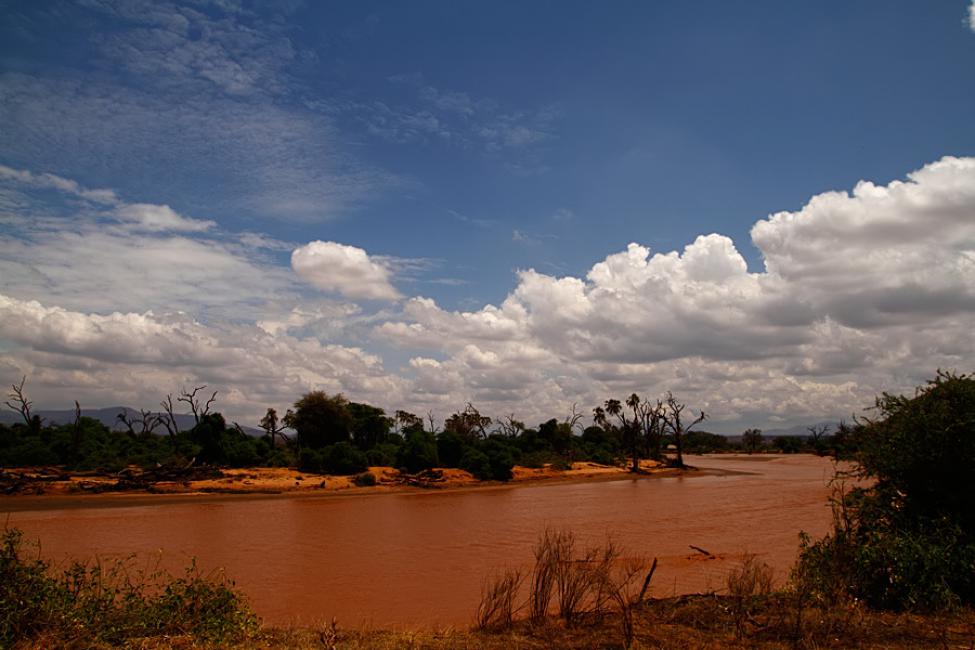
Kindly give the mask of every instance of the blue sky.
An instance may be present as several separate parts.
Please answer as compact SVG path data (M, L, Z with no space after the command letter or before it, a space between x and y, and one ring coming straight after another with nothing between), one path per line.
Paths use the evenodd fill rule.
M266 3L79 0L75 2L0 2L0 181L0 226L9 241L0 251L8 330L34 300L45 338L0 333L4 380L30 374L40 395L59 407L80 394L93 402L144 401L196 380L218 385L242 413L285 404L309 388L322 387L397 408L450 412L471 399L499 412L560 412L575 400L590 408L613 392L679 390L731 427L846 415L879 389L908 387L941 364L968 366L970 351L952 336L970 325L968 236L929 243L863 241L864 252L887 260L949 249L957 264L900 278L888 273L855 291L765 268L792 231L755 243L752 226L778 212L802 212L818 194L851 191L863 179L883 188L947 157L959 162L910 182L948 207L969 199L940 195L947 174L966 176L975 145L975 38L967 2L675 3ZM651 268L625 292L598 281L596 267L634 242L665 256L712 232L731 239L700 244L722 257L685 302L659 299L677 290ZM593 301L605 290L621 300L551 333L539 299L561 295L553 285L531 295L529 268L545 278L578 280ZM294 351L301 344L317 345L280 378L255 386L233 375L255 371L244 364L215 371L214 350L283 345ZM202 347L151 367L146 355L111 355L97 342L121 322L130 328L158 328ZM949 303L936 341L912 347L894 329L909 327L889 302L921 286L928 292L911 304ZM814 347L830 327L851 327L848 351L874 336L879 349L912 348L897 359L823 362L843 354ZM800 283L776 292L802 296L801 316L767 316L772 280ZM139 386L115 395L78 367L99 362ZM874 288L885 296L867 324L844 307ZM610 351L627 331L641 343L625 368L610 369L628 354ZM604 316L606 311L659 302L633 321ZM855 223L862 206L806 218ZM80 321L66 331L50 325L54 308ZM805 269L795 250L815 249L800 242L776 263ZM329 244L296 262L292 252L317 241ZM772 400L755 395L765 384L780 387ZM741 272L759 289L724 281ZM875 215L881 223L897 211L885 203ZM766 307L742 307L758 291ZM726 323L704 322L728 307ZM821 267L837 249L822 244ZM953 217L971 228L972 211ZM569 303L551 307L556 315L573 311ZM73 250L88 262L65 262ZM668 285L650 292L648 278Z

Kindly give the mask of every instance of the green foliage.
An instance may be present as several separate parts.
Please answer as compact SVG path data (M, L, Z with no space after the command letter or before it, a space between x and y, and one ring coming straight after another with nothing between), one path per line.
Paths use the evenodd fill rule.
M278 448L268 454L263 463L269 467L290 467L297 465L297 460L292 450L285 448Z
M807 589L824 598L835 598L838 593L859 598L872 606L893 609L938 609L960 604L975 605L975 472L975 378L941 372L912 398L884 395L877 399L878 419L864 421L848 433L849 440L859 451L856 457L859 476L873 484L841 495L836 499L834 532L814 544L804 539L797 574Z
M798 453L802 451L804 447L803 441L800 437L794 436L777 436L771 440L772 447L778 451L784 453Z
M366 404L350 402L347 407L353 421L352 430L352 438L355 445L363 451L373 448L385 442L389 436L394 420L386 416L383 409Z
M480 480L490 480L492 477L492 470L491 463L486 454L473 447L467 447L462 457L459 462L459 467L473 475L476 478Z
M285 416L285 424L296 431L299 446L315 449L320 449L328 445L350 441L355 422L349 408L349 402L340 394L330 396L321 391L311 391L294 403L294 411Z
M558 452L566 451L571 444L572 434L571 430L567 423L562 423L553 418L539 425L538 430L539 437L546 442L549 447Z
M415 473L438 466L437 442L434 434L421 430L415 430L406 434L405 441L399 451L398 466L405 468L409 473Z
M481 449L488 459L490 467L490 476L493 480L506 481L510 480L513 476L512 469L515 463L514 450L511 446L504 441L494 437L490 438L481 445Z
M74 563L59 572L42 560L25 557L21 531L5 528L0 545L0 647L8 647L16 642L38 638L51 645L81 647L102 644L118 646L137 638L188 635L205 642L223 643L241 639L257 629L258 621L232 583L217 574L201 575L194 563L178 579L159 572L146 575L122 560L107 565Z
M397 457L399 451L400 445L389 443L384 443L366 451L366 456L370 466L396 467Z
M303 472L318 473L322 473L322 456L321 451L305 447L300 450L298 461L298 469Z
M469 447L469 441L455 431L447 430L437 435L436 440L439 462L445 467L461 467L460 462L465 452Z
M742 436L742 444L746 451L753 453L762 449L764 445L764 438L760 429L747 429Z
M321 470L328 474L343 475L349 475L364 471L368 466L368 460L365 453L346 442L342 442L323 448L320 453L321 461Z
M189 433L191 441L200 446L198 461L205 463L216 463L224 458L223 440L227 431L226 422L221 413L205 414Z
M683 448L687 453L696 454L702 454L719 452L728 450L730 446L728 439L724 436L702 431L691 431L684 434L683 439Z
M559 457L552 452L548 451L535 451L526 454L522 454L519 463L521 466L531 468L541 468L547 464L554 462Z

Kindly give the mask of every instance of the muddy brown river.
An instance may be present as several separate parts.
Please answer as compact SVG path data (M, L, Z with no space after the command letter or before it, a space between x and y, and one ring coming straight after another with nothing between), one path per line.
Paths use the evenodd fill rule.
M254 609L268 624L315 624L335 618L343 626L417 627L458 626L470 624L484 578L501 567L530 565L532 544L546 527L571 529L582 544L603 542L609 535L631 555L660 558L650 593L656 597L722 588L726 574L745 553L755 553L775 568L778 581L784 581L796 556L800 530L818 537L827 531L830 520L828 479L834 474L830 460L810 456L748 457L708 456L687 458L693 466L736 472L728 475L708 475L510 487L468 491L251 499L187 497L185 502L124 505L110 500L59 509L44 505L29 511L0 500L9 525L21 528L28 539L40 539L43 556L53 559L131 556L144 566L158 562L172 570L186 565L194 556L205 569L222 567L248 597ZM695 544L718 557L712 560L688 548Z

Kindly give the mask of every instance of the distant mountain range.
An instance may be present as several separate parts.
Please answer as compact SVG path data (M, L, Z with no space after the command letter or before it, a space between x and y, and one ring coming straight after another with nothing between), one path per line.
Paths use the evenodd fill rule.
M98 420L110 429L124 431L126 426L118 420L118 415L124 412L129 418L141 419L141 413L136 409L121 406L94 409L81 409L82 416ZM75 414L74 410L38 410L34 413L42 418L45 424L71 424L74 420ZM190 414L175 414L178 427L182 430L190 430L195 424L194 417ZM22 421L21 415L8 409L0 411L0 422L8 425ZM242 425L242 429L250 435L259 436L265 434L261 429ZM166 432L164 427L160 426L156 429L156 433L162 434Z

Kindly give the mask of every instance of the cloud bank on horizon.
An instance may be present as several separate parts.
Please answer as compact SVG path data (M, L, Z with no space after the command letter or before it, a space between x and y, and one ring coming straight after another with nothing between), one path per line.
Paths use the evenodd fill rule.
M253 418L267 406L283 407L308 389L319 388L389 408L446 414L470 401L489 414L514 413L529 420L565 414L574 402L587 407L633 391L653 396L671 390L724 425L778 422L859 412L876 392L909 388L939 367L966 370L975 350L975 158L945 157L884 186L863 180L850 191L816 194L799 210L778 212L752 225L752 242L761 252L765 269L753 273L731 239L718 233L700 235L681 250L655 252L637 242L593 265L583 278L522 270L504 302L471 311L447 310L419 294L402 301L394 271L360 248L322 240L295 247L288 265L267 252L280 244L254 233L218 233L216 224L175 213L166 206L124 203L112 190L90 190L69 179L0 166L4 203L0 219L11 235L0 242L0 271L5 279L0 304L1 375L8 378L26 375L38 403L151 404L178 385L206 383L221 391L223 409ZM67 197L76 201L66 217L48 215L48 208ZM392 349L408 356L400 368L383 359Z

